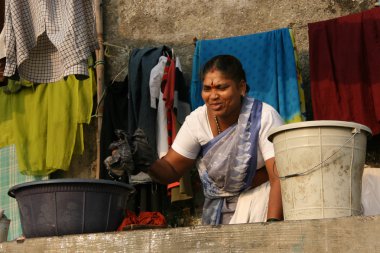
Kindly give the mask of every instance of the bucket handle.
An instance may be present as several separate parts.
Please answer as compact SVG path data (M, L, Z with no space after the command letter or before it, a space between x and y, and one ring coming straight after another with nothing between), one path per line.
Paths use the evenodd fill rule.
M350 141L354 138L354 136L360 133L361 132L360 129L356 128L355 127L352 131L352 135L346 142L323 161L314 166L309 169L305 171L300 173L296 173L284 176L282 176L276 175L275 170L275 164L276 162L274 160L273 167L273 172L275 176L282 180L289 178L300 176L308 175L336 154L340 151L341 151L344 146Z

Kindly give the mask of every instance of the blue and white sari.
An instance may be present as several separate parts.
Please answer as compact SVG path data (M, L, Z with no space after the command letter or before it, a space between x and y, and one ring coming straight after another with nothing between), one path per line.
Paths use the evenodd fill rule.
M247 97L244 98L242 107L237 124L230 127L201 147L201 157L197 163L198 170L203 186L205 198L202 217L202 224L221 224L221 211L226 198L239 196L240 193L250 188L254 176L256 172L257 162L257 148L261 123L262 101Z

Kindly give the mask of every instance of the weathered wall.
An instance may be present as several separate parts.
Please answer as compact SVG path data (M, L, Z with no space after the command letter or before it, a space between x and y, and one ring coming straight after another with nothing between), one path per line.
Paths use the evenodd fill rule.
M281 1L271 0L212 0L208 1L194 0L185 1L177 0L168 1L164 0L104 0L104 15L105 41L125 48L108 47L111 57L107 58L107 77L112 80L119 72L124 71L117 78L123 78L126 73L125 68L129 50L135 47L151 46L164 44L173 47L180 57L187 79L190 80L192 58L194 47L192 43L194 37L201 39L210 39L249 34L277 29L289 26L293 26L300 58L303 77L307 85L309 79L307 23L329 19L371 8L374 6L375 1L361 0L317 0L313 1L303 0L285 0Z
M138 47L166 45L174 48L176 54L180 57L186 79L190 83L193 49L194 51L193 38L204 39L220 38L268 31L289 26L293 27L297 45L303 77L306 88L306 98L310 98L309 88L309 69L307 23L334 18L372 8L375 4L376 0L285 0L281 1L271 0L181 0L103 0L104 14L104 34L105 42L113 46L106 46L106 82L109 83L113 80L122 80L126 76L130 49ZM96 158L96 144L94 122L92 127L87 128L86 138L87 148L84 157L74 157L72 169L68 176L82 177L93 176L92 163ZM367 158L367 162L373 165L379 165L380 155L379 140L375 139L370 142ZM311 104L307 103L308 116L311 120Z
M312 112L310 100L308 43L307 24L318 21L325 20L369 9L375 6L376 0L317 0L313 1L303 0L285 0L281 1L271 0L190 0L186 1L176 0L169 1L163 0L104 0L104 36L106 42L117 46L107 46L106 80L110 82L115 79L120 80L126 76L129 53L132 48L148 46L167 45L174 48L175 52L180 57L186 79L190 83L193 49L194 51L193 38L208 39L228 37L268 31L289 26L293 27L298 50L303 79L306 88L307 110L308 119L312 119ZM379 138L370 141L367 159L367 163L374 165L380 165L380 157Z

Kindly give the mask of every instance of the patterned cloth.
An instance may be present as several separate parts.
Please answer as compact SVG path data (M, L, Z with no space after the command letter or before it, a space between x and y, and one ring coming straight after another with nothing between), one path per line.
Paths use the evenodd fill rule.
M10 226L8 234L8 240L13 240L22 235L22 230L20 220L18 205L16 200L8 196L8 191L12 186L23 183L31 181L46 179L46 178L35 177L31 176L27 176L20 174L16 157L16 152L15 145L11 145L0 149L0 206L5 212L6 217L11 220Z
M87 60L96 48L97 44L95 33L94 11L91 0L61 1L14 0L7 0L5 8L6 49L7 55L7 61L4 75L9 77L15 74L18 67L19 76L26 80L38 83L45 83L54 82L63 78L71 74L88 75L87 66Z
M267 32L229 38L209 40L201 40L197 41L193 59L193 65L191 89L191 101L193 110L204 103L201 97L202 83L200 79L200 72L204 64L211 58L217 55L226 54L232 55L238 58L244 67L246 74L247 82L250 88L249 95L269 104L275 108L286 122L297 122L303 120L300 102L300 93L304 90L299 90L297 78L297 73L293 43L288 28L276 30Z
M205 199L202 216L202 224L213 224L221 224L221 214L225 198L237 196L243 191L249 188L256 171L257 161L257 150L259 133L261 126L261 120L262 102L250 98L246 98L243 103L240 115L237 123L224 131L202 147L202 158L198 160L197 167L204 190Z

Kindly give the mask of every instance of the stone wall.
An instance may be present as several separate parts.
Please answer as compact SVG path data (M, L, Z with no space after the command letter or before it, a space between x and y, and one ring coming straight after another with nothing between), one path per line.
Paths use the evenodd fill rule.
M122 80L126 75L130 50L137 47L165 45L173 48L181 60L186 80L190 82L192 63L192 57L194 48L193 39L212 39L263 32L290 26L294 32L298 51L302 75L306 89L305 94L307 102L307 118L312 120L312 113L309 86L309 65L307 23L310 23L342 16L372 8L375 6L376 0L317 0L313 1L303 0L285 0L281 1L271 0L190 0L186 1L178 0L167 1L163 0L103 0L104 10L104 40L110 46L106 46L106 79L108 83L114 80ZM375 138L369 141L367 163L374 165L380 165L380 157L379 138Z
M181 61L186 80L190 82L194 46L193 39L208 39L228 37L268 31L285 27L291 26L294 32L299 56L303 79L306 87L307 113L308 119L312 119L309 86L309 68L307 24L318 21L325 20L373 8L376 1L364 0L316 0L312 1L302 0L285 0L281 1L269 0L184 0L103 0L104 18L104 38L106 46L106 84L116 80L123 80L127 74L129 54L132 48L165 45L173 48ZM94 177L94 162L96 158L96 140L95 135L96 123L94 119L90 127L85 128L85 134L86 148L84 156L74 157L71 171L65 177ZM367 159L368 164L378 166L380 162L380 138L375 138L369 141Z

